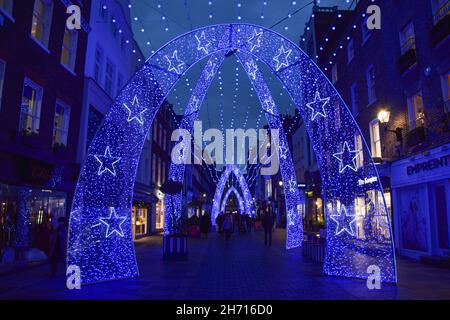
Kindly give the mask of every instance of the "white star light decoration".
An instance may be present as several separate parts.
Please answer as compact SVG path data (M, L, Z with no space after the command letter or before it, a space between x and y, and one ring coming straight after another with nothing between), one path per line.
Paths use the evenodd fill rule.
M359 155L359 150L351 150L347 141L346 140L343 144L342 151L334 154L332 155L340 162L339 165L339 172L342 173L347 167L355 172L357 172L357 165L356 160Z
M127 217L123 216L123 217L118 216L116 212L115 208L109 208L110 212L109 217L107 218L100 218L100 222L105 225L106 225L106 233L105 237L108 238L113 234L115 234L121 237L125 237L124 236L122 228L122 224L126 221Z
M261 37L263 32L262 31L258 32L257 30L254 30L254 35L247 41L250 45L250 52L253 52L254 49L259 48L260 48L261 44Z
M275 105L274 101L271 99L265 99L263 103L264 109L265 109L267 113L274 115L274 111Z
M288 59L292 51L291 49L290 49L286 51L283 45L279 48L278 53L273 59L276 63L275 69L278 71L284 66L287 67L289 66L289 62Z
M206 74L206 80L210 80L215 74L215 72L216 64L211 61L209 61L205 70Z
M310 102L306 104L308 108L312 110L312 116L311 120L314 121L317 117L318 116L324 117L325 119L326 115L325 106L329 103L330 99L330 97L325 98L321 98L319 92L317 91L315 95L314 101Z
M291 193L294 193L297 187L297 183L296 182L292 177L288 182L288 188Z
M182 74L182 70L185 63L178 58L178 54L177 50L174 50L171 58L170 56L170 59L168 55L165 55L165 57L169 64L168 71L173 71L177 73L178 75Z
M132 104L132 108L131 108L125 103L122 105L127 109L128 113L128 116L127 121L130 122L134 120L136 120L142 126L144 122L143 115L148 109L140 106L137 96L134 96Z
M280 159L286 160L287 158L288 152L288 148L285 144L281 144L279 147L279 153Z
M200 100L197 98L199 97L193 96L192 100L190 104L190 108L191 112L195 112L199 110L200 106Z
M211 44L211 42L206 39L206 36L204 31L202 31L200 35L200 38L196 33L195 37L197 41L197 49L198 51L202 51L206 54L210 53L209 52L209 47Z
M256 78L256 73L258 70L258 68L256 64L252 59L251 61L246 63L247 67L247 71L248 73L252 78L254 81Z
M352 224L354 224L356 220L356 216L354 214L352 215L348 214L347 208L343 205L341 205L338 214L330 215L330 217L336 224L336 229L335 234L336 236L341 234L344 232L348 233L350 236L354 236L354 231L352 227Z
M107 146L105 150L105 151L104 155L93 155L100 164L97 175L102 176L105 172L109 173L114 176L116 176L116 173L114 165L120 161L122 157L113 157L111 154L109 146Z
M288 222L289 226L293 226L295 225L295 221L296 215L293 209L290 209L288 212Z

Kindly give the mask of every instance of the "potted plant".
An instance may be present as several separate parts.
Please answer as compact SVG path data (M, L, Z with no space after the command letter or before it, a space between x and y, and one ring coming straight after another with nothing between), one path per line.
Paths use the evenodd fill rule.
M164 234L163 249L163 260L187 260L188 256L187 243L187 235L181 231L181 221L180 216L175 214L172 209L171 216L166 220L168 224L167 229L167 233ZM182 187L181 182L174 181L169 179L160 189L162 193L172 196L181 193ZM174 208L173 201L173 197L170 197L171 207Z

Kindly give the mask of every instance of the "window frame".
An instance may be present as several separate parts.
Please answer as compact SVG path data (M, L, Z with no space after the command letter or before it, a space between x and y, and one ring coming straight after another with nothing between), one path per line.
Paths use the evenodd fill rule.
M52 0L34 0L34 3L32 15L32 20L30 34L32 39L35 41L45 49L48 50L51 30L53 15L54 4ZM42 25L43 31L42 40L37 38L33 33L33 26L35 22L35 17ZM35 13L36 5L38 1L44 4L45 10L45 17L40 17Z
M68 146L68 137L69 133L70 121L71 107L63 101L60 99L56 99L55 105L54 118L53 125L53 129L52 146L54 147L57 143L66 147ZM58 106L62 108L64 111L63 116L64 120L63 124L64 128L57 128L56 125L56 120L57 108ZM55 139L57 130L58 132L59 131L62 138L63 136L63 132L65 135L65 139L61 139L66 141L62 142L64 141L56 142Z
M64 37L63 39L61 55L61 64L68 69L73 72L75 71L77 54L78 42L78 34L77 30L69 30L65 27L64 36L65 38L66 32L71 34L71 43L69 48L66 47L64 43ZM68 50L69 54L69 65L65 64L63 61L63 57L64 49Z
M114 95L115 75L115 66L113 62L109 59L107 57L106 61L104 79L104 88L108 95L110 95L112 98ZM109 68L107 67L111 67L111 77L109 78L108 72ZM109 88L107 84L109 79L110 81L110 88Z
M354 45L354 41L355 40L351 39L348 41L347 48L347 64L349 64L354 60L355 54ZM350 51L351 53L351 58L350 55ZM350 49L351 47L351 51Z
M25 132L29 128L22 128L23 116L31 117L32 121L31 128L30 132L26 132L29 134L35 134L39 135L40 123L42 106L43 94L43 88L29 78L25 78L23 86L21 104L20 114L19 127L20 132ZM23 111L23 102L25 91L26 86L30 87L36 91L36 105L33 109L32 113L27 112L26 115ZM27 121L28 123L28 118ZM37 126L36 124L37 121Z
M371 144L371 154L373 158L382 158L381 134L380 129L380 124L379 120L376 118L369 123L370 140ZM375 134L376 132L378 136L378 140L375 140Z
M409 21L403 26L399 32L401 54L403 55L404 54L410 50L416 50L416 44L415 40L416 40L414 24L412 20ZM409 31L412 31L412 35L408 35Z
M377 100L376 95L376 75L373 76L373 80L372 77L372 71L375 75L375 68L373 65L369 65L366 70L366 79L367 87L368 101L368 105L372 104Z
M359 115L358 104L358 98L357 89L358 87L357 82L355 82L351 85L350 90L351 99L352 109L352 113L354 117L357 117Z
M413 129L421 127L425 127L425 107L423 101L423 95L422 90L419 90L414 93L410 95L407 97L408 113L409 125L411 129ZM420 97L421 104L422 110L422 116L420 117L416 117L416 97ZM418 125L418 121L422 121L422 125Z

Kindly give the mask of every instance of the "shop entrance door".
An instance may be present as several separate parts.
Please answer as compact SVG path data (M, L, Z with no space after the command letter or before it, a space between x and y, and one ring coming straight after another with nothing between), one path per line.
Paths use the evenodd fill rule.
M450 256L450 247L449 243L450 235L449 225L450 215L450 186L449 179L432 185L431 190L433 204L434 218L434 232L432 232L434 238L433 241L433 254L441 256Z

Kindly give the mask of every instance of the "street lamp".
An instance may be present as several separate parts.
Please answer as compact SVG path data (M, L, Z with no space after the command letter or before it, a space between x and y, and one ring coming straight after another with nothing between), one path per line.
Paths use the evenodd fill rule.
M377 117L381 124L386 124L385 130L383 131L388 132L390 132L395 133L397 141L400 142L403 140L402 129L403 128L398 127L394 130L388 129L387 125L390 119L390 111L386 110L387 109L383 109L378 112Z
M378 113L377 117L381 124L390 122L389 121L390 116L390 112L387 110L382 110Z
M283 185L283 181L280 180L278 184L279 184L280 187L284 186Z

